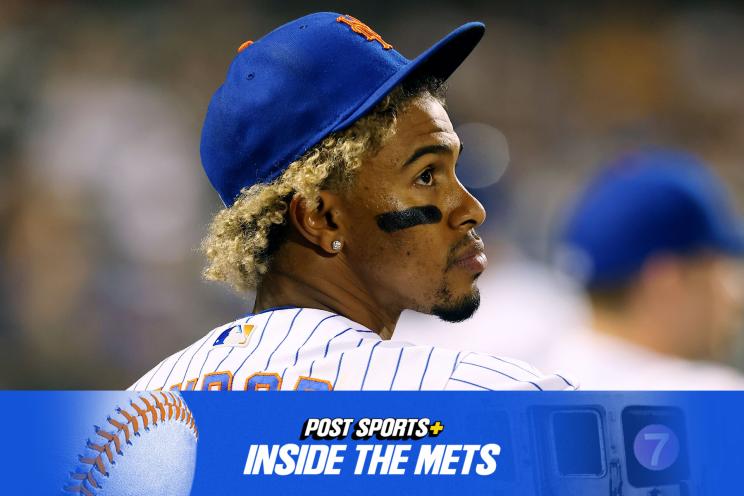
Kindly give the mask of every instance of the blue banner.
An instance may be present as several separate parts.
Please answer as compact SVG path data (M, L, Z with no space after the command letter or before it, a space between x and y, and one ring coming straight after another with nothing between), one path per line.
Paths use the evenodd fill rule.
M604 495L668 495L741 494L739 470L744 469L742 416L744 393L530 392L294 393L196 392L0 392L3 460L13 475L6 479L4 494L161 494L165 495L326 494L401 494Z

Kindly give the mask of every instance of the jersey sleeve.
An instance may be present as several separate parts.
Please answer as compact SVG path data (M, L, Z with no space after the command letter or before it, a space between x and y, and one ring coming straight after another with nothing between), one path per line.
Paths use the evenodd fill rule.
M576 382L562 374L543 374L532 366L519 360L497 357L479 353L472 352L461 355L445 386L445 390L479 390L483 391L496 390L532 390L536 391L549 390L574 390L579 387Z

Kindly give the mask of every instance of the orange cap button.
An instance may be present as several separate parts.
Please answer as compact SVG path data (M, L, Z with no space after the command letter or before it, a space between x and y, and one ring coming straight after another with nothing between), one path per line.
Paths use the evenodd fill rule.
M248 40L241 44L237 50L238 53L242 52L245 49L252 44L253 44L253 41L252 40Z

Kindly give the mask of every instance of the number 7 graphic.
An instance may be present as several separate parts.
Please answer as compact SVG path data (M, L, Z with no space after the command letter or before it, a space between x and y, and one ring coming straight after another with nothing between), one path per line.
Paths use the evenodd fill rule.
M646 426L637 433L633 445L633 449L635 457L640 464L647 469L655 471L665 470L675 463L679 455L680 447L679 440L673 431L667 426L660 424L652 424Z
M660 454L662 453L664 447L670 439L670 433L666 432L659 432L653 433L649 432L644 434L644 439L648 441L658 441L654 450L651 456L651 465L654 467L658 467Z

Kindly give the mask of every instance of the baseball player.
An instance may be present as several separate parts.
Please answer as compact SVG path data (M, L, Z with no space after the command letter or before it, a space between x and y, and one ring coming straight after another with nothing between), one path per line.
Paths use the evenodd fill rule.
M257 41L245 41L210 104L203 129L201 151L204 170L226 206L214 218L202 247L209 261L205 277L227 283L239 291L256 290L254 312L214 330L194 344L162 361L133 385L130 389L229 390L416 390L575 389L574 382L559 375L544 375L524 362L475 353L389 341L401 311L409 309L432 314L450 322L468 319L480 305L476 280L487 266L482 242L474 230L485 220L485 210L456 179L455 165L462 146L444 108L443 83L480 41L485 26L472 22L459 27L414 60L407 60L376 32L352 16L318 12L285 24Z
M582 376L584 389L683 390L744 389L744 374L718 362L724 358L736 333L740 331L744 307L744 287L741 280L742 260L744 256L744 220L734 207L725 186L712 170L698 158L684 151L671 149L645 149L622 154L600 169L574 201L560 236L563 267L582 282L589 302L589 315L585 323L545 347L543 363L548 366L569 362Z

